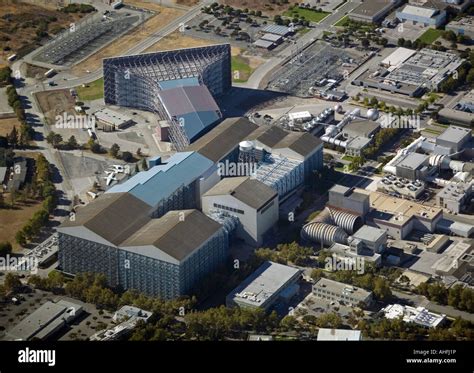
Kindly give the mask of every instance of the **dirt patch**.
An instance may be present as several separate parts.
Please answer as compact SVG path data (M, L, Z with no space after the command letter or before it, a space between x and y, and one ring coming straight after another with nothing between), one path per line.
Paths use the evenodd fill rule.
M28 64L25 64L25 74L27 78L34 78L41 81L47 79L44 74L48 71L48 69Z
M16 117L12 118L10 118L0 119L0 136L5 136L10 133L14 126L16 126L16 127L19 132L20 127L20 123Z
M175 0L175 3L179 5L190 6L192 6L196 5L199 1L200 0Z
M127 1L128 4L152 10L158 13L143 24L126 34L118 40L114 41L106 47L94 54L84 61L76 65L72 70L73 74L77 76L83 76L89 71L94 71L101 67L102 59L105 58L120 55L151 35L155 34L157 30L165 26L178 17L184 14L184 10L162 7L156 4L148 3L140 1Z
M75 111L74 109L75 103L74 99L68 90L63 89L61 90L57 90L47 91L36 93L36 97L41 108L49 124L54 123L56 115L61 115L64 113L75 115Z
M290 5L300 3L300 0L289 0L289 4L280 4L272 3L273 0L221 0L220 3L226 5L228 5L235 8L242 9L248 8L249 10L262 11L263 14L270 16L276 15L280 15L289 8Z
M188 48L218 44L214 41L188 36L178 31L176 31L163 38L159 41L151 46L152 47L147 48L145 52L155 52L167 50L184 48Z
M85 16L82 14L67 14L56 10L56 6L47 8L42 6L44 2L35 2L39 5L15 1L5 0L0 0L0 43L3 47L0 51L0 61L5 62L8 56L16 53L20 56L26 55L41 45L45 35L54 35L64 28L68 27L70 23L75 22ZM41 31L47 32L47 34L41 34Z

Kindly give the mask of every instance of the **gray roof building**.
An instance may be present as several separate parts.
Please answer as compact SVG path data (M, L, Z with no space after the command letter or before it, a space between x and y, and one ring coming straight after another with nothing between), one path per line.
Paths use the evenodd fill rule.
M227 306L239 306L243 308L261 308L268 309L278 301L282 296L285 297L285 291L289 290L292 295L297 288L297 283L302 271L296 268L268 261L260 266L256 271L245 280L227 296L226 300Z
M370 120L353 120L344 127L342 131L345 137L355 137L359 136L369 138L375 134L380 128L380 124L374 121Z
M233 177L231 178L224 178L217 184L204 194L204 196L208 196L228 194L251 207L257 210L264 206L273 199L279 195L275 190L255 179L248 177Z
M318 297L332 301L340 301L351 304L356 305L361 302L369 305L372 301L372 293L363 289L354 286L339 282L324 278L320 278L313 286L313 293Z
M367 0L364 1L352 11L349 15L350 18L357 21L368 22L379 22L393 9L401 2L398 0Z

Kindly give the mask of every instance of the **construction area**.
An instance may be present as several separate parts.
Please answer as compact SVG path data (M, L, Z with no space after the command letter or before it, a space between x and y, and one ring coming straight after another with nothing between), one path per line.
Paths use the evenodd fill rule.
M121 35L143 22L149 14L144 12L124 13L110 12L106 14L95 14L87 18L59 34L49 43L42 48L32 59L37 62L69 66L83 59L117 38Z
M295 51L294 57L287 63L274 73L267 88L274 91L287 93L294 96L303 97L315 97L315 91L324 90L333 90L335 86L370 57L365 53L350 49L335 48L324 42L319 41L312 44L303 51Z

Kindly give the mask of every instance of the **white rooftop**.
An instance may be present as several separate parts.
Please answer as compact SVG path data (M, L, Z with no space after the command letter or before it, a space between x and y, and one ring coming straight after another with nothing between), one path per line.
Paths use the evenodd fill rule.
M320 341L361 341L361 331L359 330L332 329L326 328L320 328L318 332L317 340Z
M440 315L429 311L423 307L416 307L406 306L399 304L392 304L382 309L387 319L396 319L402 317L404 322L413 322L423 326L436 328L445 318L445 315Z

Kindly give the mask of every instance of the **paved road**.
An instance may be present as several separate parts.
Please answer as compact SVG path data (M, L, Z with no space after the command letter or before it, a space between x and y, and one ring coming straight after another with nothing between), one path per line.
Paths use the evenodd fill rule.
M323 20L307 33L298 38L297 43L290 45L281 51L278 56L270 59L256 69L250 77L247 82L239 84L234 84L237 86L256 89L261 88L265 77L273 70L284 63L290 57L299 51L305 48L317 39L322 37L324 31L331 31L335 30L333 24L360 4L349 1Z

